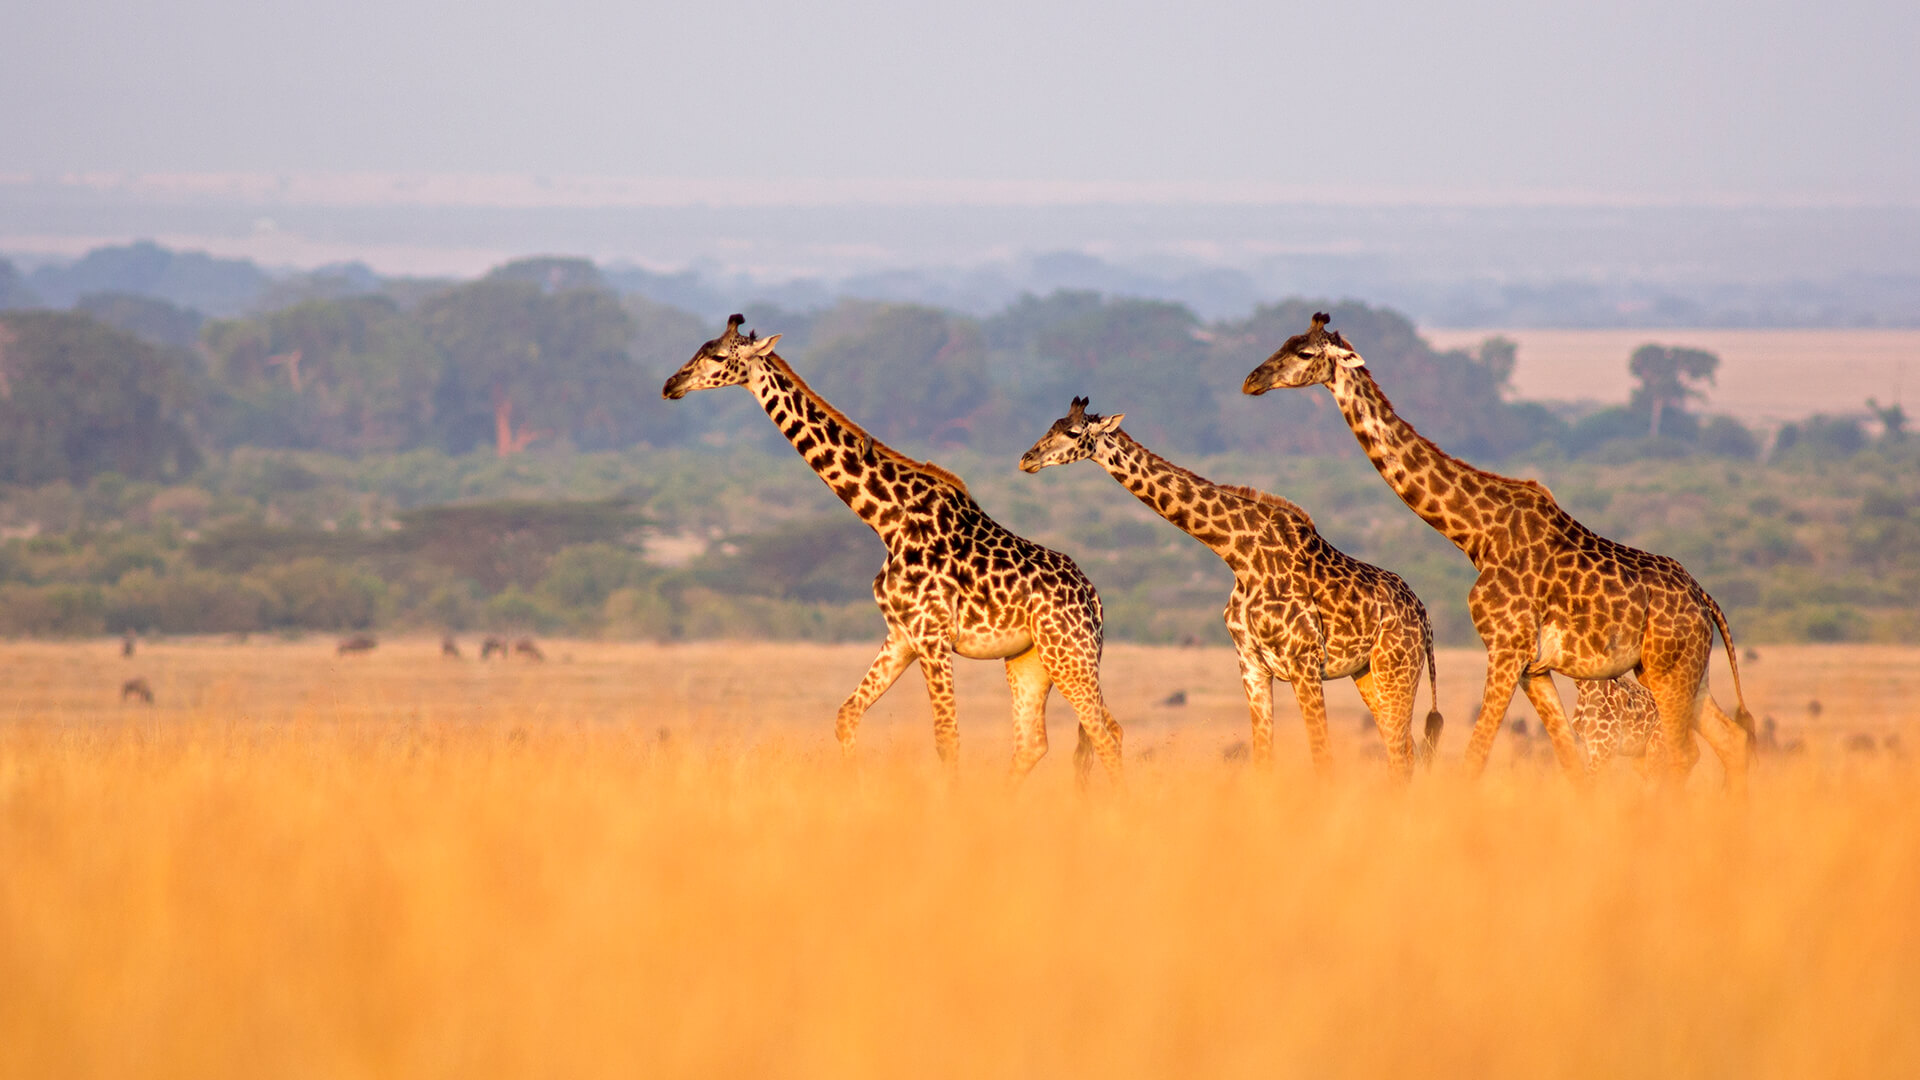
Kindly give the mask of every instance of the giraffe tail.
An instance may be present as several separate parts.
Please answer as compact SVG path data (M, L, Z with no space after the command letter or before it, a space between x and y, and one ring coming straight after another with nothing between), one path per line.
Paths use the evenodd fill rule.
M1444 724L1444 720L1437 707L1438 697L1438 675L1431 628L1428 623L1423 634L1425 648L1427 673L1430 691L1430 708L1425 718L1423 739L1418 749L1418 759L1423 766L1429 766L1436 751Z
M1721 609L1709 594L1702 588L1699 595L1722 640L1733 676L1736 697L1737 709L1734 719L1748 737L1747 744L1749 756L1758 744L1758 737L1753 716L1746 706L1740 680L1735 644L1731 637L1727 621Z

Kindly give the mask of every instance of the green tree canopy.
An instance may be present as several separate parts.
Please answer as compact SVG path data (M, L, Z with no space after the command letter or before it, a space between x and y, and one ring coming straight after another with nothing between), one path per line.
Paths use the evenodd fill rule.
M204 397L206 387L183 355L158 348L79 313L25 311L0 315L0 481L36 484L62 479L80 485L99 472L115 472L130 479L154 480L178 478L195 470L201 460L184 421Z

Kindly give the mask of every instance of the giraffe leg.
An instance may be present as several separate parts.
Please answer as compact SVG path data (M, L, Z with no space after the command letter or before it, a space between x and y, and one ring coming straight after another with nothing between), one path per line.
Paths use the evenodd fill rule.
M1325 777L1333 771L1323 685L1319 678L1312 674L1296 673L1291 683L1305 725L1311 757L1317 772Z
M844 755L852 755L859 723L864 714L879 697L897 681L914 659L914 652L905 635L891 631L886 641L853 694L840 707L836 718L835 731Z
M1603 680L1575 680L1576 699L1574 716L1571 723L1576 740L1584 747L1587 773L1590 778L1600 776L1617 751L1619 717L1611 715L1607 707L1607 683Z
M1014 733L1014 751L1011 772L1013 780L1021 779L1044 757L1048 748L1045 715L1046 702L1052 683L1037 648L1030 649L1005 661L1005 668L1013 703Z
M1525 648L1489 649L1488 667L1481 706L1463 756L1463 763L1468 776L1480 776L1484 771L1494 742L1528 657Z
M1718 706L1711 696L1703 694L1699 722L1700 732L1724 767L1726 790L1737 795L1745 794L1751 750L1750 740L1746 732Z
M1551 741L1557 760L1563 772L1571 779L1584 783L1587 774L1584 765L1584 758L1572 735L1554 684L1552 672L1548 671L1534 676L1523 676L1522 685Z
M1098 681L1099 645L1096 640L1090 647L1078 648L1043 642L1038 646L1054 684L1074 710L1083 741L1092 747L1091 757L1076 751L1076 770L1081 783L1085 784L1095 757L1111 777L1118 781L1122 771L1122 739L1120 726L1105 705Z
M1664 747L1665 781L1668 787L1676 789L1683 787L1699 755L1693 736L1702 695L1699 690L1700 680L1697 673L1671 668L1657 671L1649 665L1643 673L1642 682L1653 695L1659 714L1659 731Z
M1377 678L1374 670L1370 669L1355 676L1353 681L1374 719L1387 751L1390 774L1398 781L1410 781L1413 773L1414 753L1411 732L1412 721L1413 691L1410 681L1392 680Z
M1272 674L1243 648L1239 655L1240 670L1250 711L1251 726L1250 737L1252 761L1257 767L1271 768L1274 730L1273 709Z
M957 767L959 740L956 698L951 654L941 649L930 649L921 652L919 662L932 707L935 745L940 761L951 769Z

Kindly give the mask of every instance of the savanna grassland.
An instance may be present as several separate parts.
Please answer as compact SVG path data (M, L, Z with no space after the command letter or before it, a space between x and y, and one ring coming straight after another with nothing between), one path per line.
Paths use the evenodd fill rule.
M935 766L920 680L910 675L869 715L857 764L844 766L831 739L831 712L870 658L871 645L548 643L545 664L441 660L433 640L390 640L370 656L335 658L328 642L170 640L122 660L114 642L0 643L0 1073L19 1076L730 1075L1900 1076L1920 1071L1920 778L1887 737L1920 750L1920 650L1896 646L1771 646L1742 668L1748 701L1800 750L1762 756L1745 803L1723 797L1711 753L1676 797L1649 791L1625 765L1586 794L1556 776L1545 749L1504 734L1486 778L1470 784L1454 774L1481 663L1473 649L1442 652L1441 704L1451 721L1438 766L1404 791L1384 782L1350 684L1330 687L1339 770L1314 780L1290 705L1273 776L1230 758L1246 716L1229 651L1113 646L1107 693L1128 734L1126 783L1073 787L1070 712L1054 699L1054 752L1018 791L1003 782L1010 726L998 664L961 665L963 768L951 779ZM146 677L156 704L119 704L122 679Z

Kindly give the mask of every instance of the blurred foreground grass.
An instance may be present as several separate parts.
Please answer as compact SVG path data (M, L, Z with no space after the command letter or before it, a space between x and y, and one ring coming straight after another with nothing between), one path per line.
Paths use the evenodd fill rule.
M0 655L19 675L0 721L0 1071L19 1076L693 1075L1029 1075L1894 1076L1920 1071L1920 778L1906 758L1845 753L1824 742L1764 762L1745 806L1717 795L1710 754L1686 795L1662 798L1623 770L1584 797L1535 762L1503 759L1481 784L1460 783L1445 766L1397 791L1351 758L1333 782L1312 781L1296 752L1268 779L1222 761L1218 742L1234 731L1231 660L1201 650L1125 650L1112 666L1132 761L1126 785L1076 794L1068 778L1071 737L1056 708L1055 753L1017 793L1000 781L1005 709L982 690L994 668L974 664L961 701L969 764L953 782L933 767L917 679L902 682L853 770L830 747L830 703L865 663L861 651L562 645L547 666L438 665L422 644L337 663L318 646L166 646L123 663L101 646L5 646ZM160 708L102 706L124 663L152 672ZM1156 679L1190 686L1197 705L1172 717L1145 704ZM1842 653L1808 652L1803 668L1843 665Z

